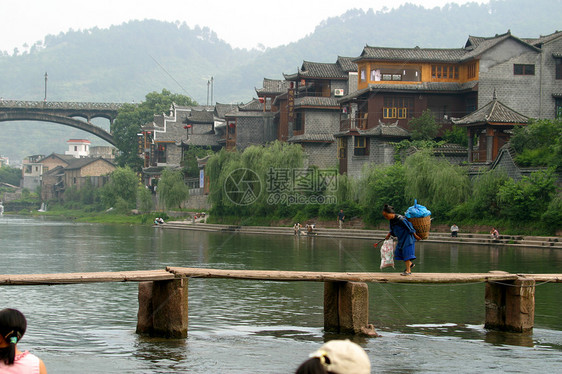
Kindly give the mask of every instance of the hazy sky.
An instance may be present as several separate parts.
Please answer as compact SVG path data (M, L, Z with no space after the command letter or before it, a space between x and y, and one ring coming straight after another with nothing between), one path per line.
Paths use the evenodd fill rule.
M0 51L12 52L15 47L20 48L26 43L30 46L50 34L56 35L69 29L82 30L94 27L105 28L131 20L154 19L173 22L177 21L184 22L192 28L197 25L207 26L217 33L218 37L235 47L248 48L256 47L260 43L267 47L274 47L295 41L314 31L315 27L324 19L340 15L351 8L382 10L384 6L392 8L408 2L431 8L451 3L465 4L468 0L291 0L278 1L262 0L162 0L156 1L132 0L0 0ZM488 0L471 0L478 3L488 2Z

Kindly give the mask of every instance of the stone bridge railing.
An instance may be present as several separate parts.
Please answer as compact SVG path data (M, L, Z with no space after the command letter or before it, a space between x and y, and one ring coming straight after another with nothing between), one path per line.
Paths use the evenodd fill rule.
M122 103L110 103L88 102L68 102L46 101L33 101L11 100L0 99L0 108L13 109L49 109L72 110L97 110L118 111L124 104Z

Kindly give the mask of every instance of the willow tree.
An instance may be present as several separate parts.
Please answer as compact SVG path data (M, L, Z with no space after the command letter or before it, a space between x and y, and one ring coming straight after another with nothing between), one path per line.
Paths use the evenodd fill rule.
M264 146L250 146L242 152L236 151L227 151L223 150L211 156L206 167L206 173L210 181L210 190L209 199L212 205L213 213L217 215L225 214L243 216L272 214L279 206L268 200L272 181L276 182L275 178L286 172L286 175L292 176L292 171L303 166L304 154L300 145L282 143L277 141Z
M392 165L366 165L363 169L362 177L359 182L360 202L363 207L364 218L372 223L382 219L381 214L384 204L388 204L394 207L396 212L404 212L407 208L408 204L405 193L406 184L405 169L404 165L399 162Z
M189 198L189 188L184 182L182 173L179 171L173 171L169 169L165 169L163 172L158 184L158 189L157 189L159 197L167 208L177 207L181 209L181 204Z
M448 216L452 209L456 206L464 202L468 197L471 189L470 181L466 170L457 165L453 165L443 157L434 156L432 150L422 150L407 158L405 162L405 177L406 181L405 190L406 197L410 199L411 204L416 198L419 203L426 206L435 215Z

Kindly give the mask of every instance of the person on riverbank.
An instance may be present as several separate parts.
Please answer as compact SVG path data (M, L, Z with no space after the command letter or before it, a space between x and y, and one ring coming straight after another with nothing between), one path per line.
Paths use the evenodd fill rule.
M490 233L490 234L492 238L492 239L497 240L499 238L499 234L498 230L494 227L492 227L492 229Z
M308 360L304 361L296 370L295 374L370 374L371 370L371 364L368 355L361 346L347 339L345 340L332 340L326 343L318 350L310 355Z
M397 237L398 241L394 253L394 259L404 261L406 268L401 275L407 276L411 275L411 268L415 265L411 262L416 259L415 252L415 241L420 239L412 225L404 216L395 213L393 207L385 203L382 212L383 217L389 221L390 225L389 232L384 239L388 240L391 235Z
M26 317L19 310L7 308L0 311L0 373L11 374L11 373L18 374L37 374L46 374L47 370L42 360L28 351L22 352L18 350L17 345L25 333L27 325Z
M340 211L337 216L337 220L339 225L339 229L341 229L343 228L343 224L345 219L345 215L343 209L340 209Z
M459 227L455 224L453 224L450 229L451 233L451 237L457 237L458 235Z

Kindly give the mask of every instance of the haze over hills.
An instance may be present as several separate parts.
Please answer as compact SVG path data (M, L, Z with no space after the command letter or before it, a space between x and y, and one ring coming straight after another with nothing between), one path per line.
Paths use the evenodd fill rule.
M206 104L208 95L208 79L213 76L213 101L224 103L248 102L255 94L254 88L261 86L264 77L281 80L283 73L294 73L303 61L334 62L338 56L358 56L366 44L375 46L455 48L463 46L469 35L492 36L510 30L516 37L536 37L556 31L561 25L558 15L562 13L562 0L508 1L493 0L486 4L472 3L429 9L413 5L405 5L393 10L375 12L371 11L351 10L340 16L323 21L312 34L290 44L261 51L232 48L210 29L153 20L133 21L105 29L96 28L46 36L44 41L16 54L3 53L0 57L0 98L23 100L42 100L44 95L44 74L48 71L48 101L141 102L147 93L165 88L173 92L188 95L202 104ZM18 161L30 154L64 153L68 138L87 138L95 145L105 144L89 134L60 125L39 123L1 123L6 128L0 140L0 153Z

